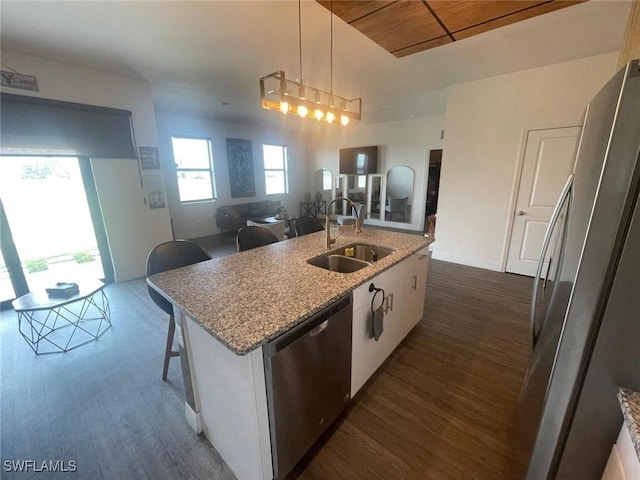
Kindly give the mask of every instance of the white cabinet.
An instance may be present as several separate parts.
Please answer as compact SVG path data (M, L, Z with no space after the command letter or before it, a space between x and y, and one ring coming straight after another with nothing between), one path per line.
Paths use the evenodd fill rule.
M352 327L352 356L351 379L351 393L352 397L390 354L393 348L391 331L395 322L396 315L392 308L393 291L398 285L401 272L399 264L382 273L354 290L353 298L354 304ZM371 302L375 293L369 292L369 287L372 284L384 290L385 296L384 313L384 330L378 341L369 337L369 332L371 317ZM374 309L380 305L382 294L376 295Z
M622 426L621 430L616 443L613 447L601 480L635 480L640 479L640 460L631 439L629 432L629 427L625 421Z
M423 317L424 310L425 292L428 268L429 253L426 248L408 259L408 263L406 271L401 279L398 297L395 301L400 303L402 310L401 324L399 327L400 342L408 334Z
M428 250L424 249L399 263L354 290L353 296L354 308L353 317L352 350L351 395L353 397L362 386L380 366L423 316L423 312L428 263ZM378 341L369 336L371 317L371 303L375 292L368 292L371 284L385 291L384 320L384 330ZM374 308L379 307L380 293L375 300Z
M612 449L604 472L601 480L626 480L618 454L615 443Z
M184 341L188 346L188 352L191 368L191 380L193 384L196 409L194 425L200 424L203 432L212 445L239 479L273 479L273 471L263 355L262 348L257 348L245 355L237 355L207 332L201 325L188 316L183 315L182 331Z

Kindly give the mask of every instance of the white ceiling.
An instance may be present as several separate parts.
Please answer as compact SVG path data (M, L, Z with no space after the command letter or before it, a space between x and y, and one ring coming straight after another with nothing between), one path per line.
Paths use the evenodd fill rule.
M3 49L49 57L146 80L151 83L156 109L210 117L227 121L268 125L278 113L261 110L259 104L258 77L283 69L289 78L299 78L298 5L297 1L159 1L145 2L91 1L77 2L55 1L3 1L1 5L1 45ZM398 120L445 113L446 87L458 83L619 50L621 46L631 1L592 0L585 3L566 8L447 45L402 58L395 57L335 16L333 23L333 90L343 97L363 97L363 122L369 123ZM315 87L328 90L330 79L330 13L313 0L302 0L302 77Z

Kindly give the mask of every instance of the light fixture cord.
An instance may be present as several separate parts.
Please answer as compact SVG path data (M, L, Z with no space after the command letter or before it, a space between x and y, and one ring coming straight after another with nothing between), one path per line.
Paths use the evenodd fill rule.
M8 65L1 63L3 64L0 64L1 66L6 68L10 70L15 73L21 73L19 72L13 68Z
M333 56L333 0L331 0L330 3L330 92L332 96L333 94L332 84L332 80L333 62L332 64Z
M303 82L302 71L302 51L301 28L301 0L298 0L299 32L299 82L301 86Z

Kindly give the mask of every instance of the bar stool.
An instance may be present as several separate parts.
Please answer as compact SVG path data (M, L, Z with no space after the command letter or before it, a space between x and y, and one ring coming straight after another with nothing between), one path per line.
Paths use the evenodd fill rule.
M339 215L335 221L340 225L363 225L364 219L366 212L366 204L356 204L356 215Z
M185 266L190 265L211 259L208 253L203 250L198 244L184 240L175 240L162 243L153 248L148 255L146 274L147 278L152 275ZM155 290L148 285L148 292L154 303L169 315L169 323L164 358L162 377L163 381L166 380L170 357L179 356L179 352L172 350L175 328L175 322L173 314L173 305Z
M318 219L314 217L304 216L299 216L295 221L295 230L297 236L301 236L312 233L324 230L324 226L322 224Z
M261 226L247 226L239 229L236 240L237 242L237 250L239 252L278 242L279 240L274 233L270 230Z

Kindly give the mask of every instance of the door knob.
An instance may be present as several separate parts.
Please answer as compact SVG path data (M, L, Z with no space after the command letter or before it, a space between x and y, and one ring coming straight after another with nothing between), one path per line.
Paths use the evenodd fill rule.
M526 215L526 212L525 212L521 210L517 212L518 217L519 216L523 216Z

